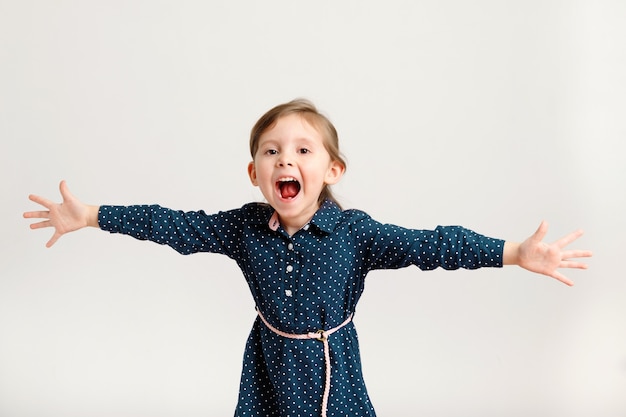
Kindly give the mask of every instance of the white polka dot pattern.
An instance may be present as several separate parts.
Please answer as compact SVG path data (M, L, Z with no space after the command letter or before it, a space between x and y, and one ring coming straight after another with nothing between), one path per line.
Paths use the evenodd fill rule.
M210 252L224 254L235 260L243 272L257 307L271 324L281 331L298 334L336 327L354 312L364 287L364 278L373 269L392 269L415 265L422 270L491 267L502 266L503 241L483 236L458 226L438 227L432 231L408 229L375 221L365 213L357 210L341 211L334 203L326 201L308 225L290 237L281 226L275 232L267 225L274 210L266 204L252 203L237 209L210 215L202 211L190 212L175 211L157 206L102 206L98 215L101 229L167 245L183 254ZM290 416L311 417L320 415L324 383L324 346L316 340L293 340L284 338L272 332L257 319L248 339L244 356L239 395L235 416L246 417ZM332 369L328 416L375 416L362 376L357 334L353 324L349 323L329 338Z

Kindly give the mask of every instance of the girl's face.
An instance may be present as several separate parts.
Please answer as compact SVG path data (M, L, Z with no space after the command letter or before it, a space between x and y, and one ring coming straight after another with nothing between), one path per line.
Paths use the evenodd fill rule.
M253 161L248 165L248 171L252 184L259 187L267 202L277 211L282 225L290 235L296 232L310 220L319 207L318 199L324 186L337 183L341 178L345 169L341 163L332 160L324 145L324 137L299 114L289 114L278 119L273 127L267 130L260 136L258 149Z

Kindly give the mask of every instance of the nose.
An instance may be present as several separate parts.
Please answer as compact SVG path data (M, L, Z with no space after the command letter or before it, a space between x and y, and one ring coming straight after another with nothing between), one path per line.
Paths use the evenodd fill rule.
M289 166L293 166L293 164L290 158L290 157L283 153L280 157L277 162L277 165L281 167Z

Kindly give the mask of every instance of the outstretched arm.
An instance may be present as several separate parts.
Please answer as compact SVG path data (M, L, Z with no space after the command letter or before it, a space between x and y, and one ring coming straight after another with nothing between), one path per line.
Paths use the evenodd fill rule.
M65 181L61 181L60 186L60 191L63 201L59 204L42 197L35 195L29 195L30 200L43 206L48 210L24 212L23 217L27 218L46 219L30 225L30 229L36 229L48 227L54 227L55 231L53 235L46 245L47 247L51 247L62 235L89 226L98 227L98 206L93 206L84 204L71 194Z
M550 244L543 241L548 229L548 225L544 220L540 225L536 232L522 243L506 242L504 247L503 262L506 265L517 265L532 272L542 274L556 279L570 286L574 285L572 281L559 272L557 268L568 268L587 269L587 264L577 261L573 261L572 258L591 257L593 252L586 250L564 250L565 247L580 237L584 233L580 230L573 232Z

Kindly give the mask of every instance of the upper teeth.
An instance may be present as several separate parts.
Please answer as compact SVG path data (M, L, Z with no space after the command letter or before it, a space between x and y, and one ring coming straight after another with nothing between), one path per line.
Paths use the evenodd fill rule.
M279 182L285 182L294 181L298 181L295 178L291 177L286 177L278 179Z

